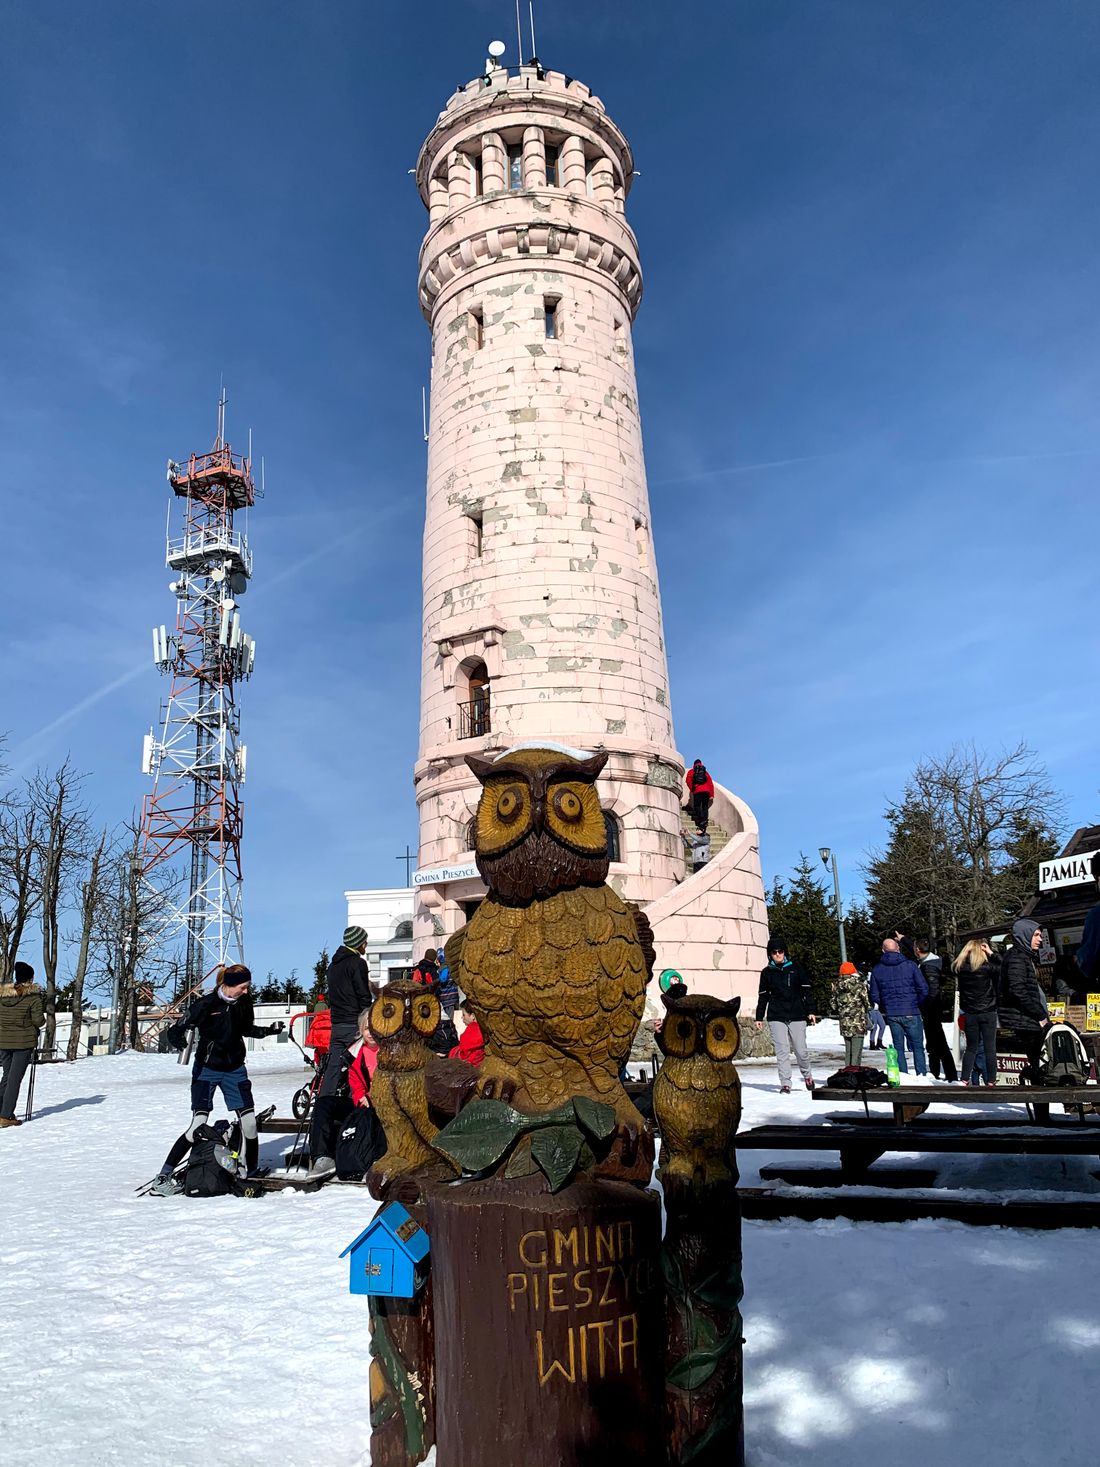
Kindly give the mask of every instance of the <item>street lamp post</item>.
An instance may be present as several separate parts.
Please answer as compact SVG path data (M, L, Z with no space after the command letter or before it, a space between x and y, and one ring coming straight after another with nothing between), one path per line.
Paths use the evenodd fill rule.
M847 963L846 939L841 900L836 854L827 847L821 847L818 851L824 865L828 866L831 861L841 962Z

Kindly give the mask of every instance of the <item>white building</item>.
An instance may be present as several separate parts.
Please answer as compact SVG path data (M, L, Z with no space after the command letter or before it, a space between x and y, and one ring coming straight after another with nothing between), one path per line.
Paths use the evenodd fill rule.
M381 984L403 976L413 965L413 920L415 888L383 888L345 891L348 925L358 925L368 933L367 959L372 983Z

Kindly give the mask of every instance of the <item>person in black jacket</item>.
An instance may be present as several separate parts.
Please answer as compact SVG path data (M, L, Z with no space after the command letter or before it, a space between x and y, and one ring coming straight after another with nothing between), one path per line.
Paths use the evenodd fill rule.
M349 1061L348 1050L359 1038L358 1022L360 1014L370 1007L372 1000L368 965L364 957L368 941L368 933L361 926L349 925L344 931L342 944L334 954L327 972L325 988L331 1012L331 1037L329 1051L319 1092L320 1097L336 1094Z
M958 1072L952 1052L944 1033L942 1003L943 962L939 956L931 951L928 941L918 939L913 944L914 958L928 985L929 993L920 1010L924 1028L929 1069L934 1077L939 1078L942 1067L944 1080L954 1083L958 1078Z
M230 965L221 970L214 990L196 999L185 1016L167 1031L169 1041L182 1049L189 1031L196 1033L191 1085L191 1123L172 1145L152 1190L159 1195L169 1195L180 1189L171 1176L190 1148L197 1128L209 1121L216 1091L220 1090L227 1108L237 1114L244 1138L246 1169L251 1174L256 1172L258 1160L258 1133L251 1085L245 1065L246 1052L245 1037L268 1037L285 1028L281 1022L257 1027L250 993L251 973L245 965Z
M811 1011L812 993L810 977L798 962L788 956L782 939L774 936L768 943L769 964L761 971L756 1014L756 1028L760 1029L766 1016L775 1048L781 1093L791 1093L790 1052L792 1045L807 1089L812 1090L814 1085L806 1042L806 1024L817 1022Z
M965 945L952 964L959 986L959 1008L965 1019L966 1048L963 1057L962 1084L968 1086L976 1083L973 1078L979 1050L984 1052L984 1074L988 1085L996 1084L996 1066L998 1015L997 1006L1001 963L987 940L975 939Z
M1033 954L1042 944L1042 934L1039 924L1030 919L1018 919L1012 926L1012 943L1003 960L1000 973L999 1020L1001 1028L1011 1031L1019 1048L1023 1049L1027 1057L1027 1066L1033 1082L1038 1070L1044 1030L1049 1022L1047 1004L1038 980Z

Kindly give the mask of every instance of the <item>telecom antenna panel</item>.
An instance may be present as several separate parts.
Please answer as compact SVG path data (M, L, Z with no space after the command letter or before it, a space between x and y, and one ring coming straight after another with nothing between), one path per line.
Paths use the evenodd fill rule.
M163 891L153 874L169 864L183 868L178 894L165 897L164 931L177 930L186 943L186 993L196 992L222 963L243 961L241 838L246 749L241 742L237 686L252 675L256 644L241 628L239 603L252 577L252 562L246 535L234 528L234 515L255 502L251 457L234 454L225 439L225 392L219 400L217 433L213 449L182 464L168 461L168 480L177 514L170 509L165 563L175 576L169 587L176 597L175 628L156 627L152 634L154 664L172 680L159 734L152 731L144 739L142 769L154 782L143 802L140 845L143 881ZM182 533L174 536L172 521L182 509Z

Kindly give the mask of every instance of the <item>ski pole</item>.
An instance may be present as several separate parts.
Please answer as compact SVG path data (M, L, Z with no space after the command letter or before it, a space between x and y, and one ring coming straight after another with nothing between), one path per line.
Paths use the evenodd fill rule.
M24 1121L28 1122L32 1119L33 1109L33 1099L35 1078L38 1062L38 1051L36 1047L32 1052L30 1067L30 1077L28 1085L27 1098L24 1117Z

